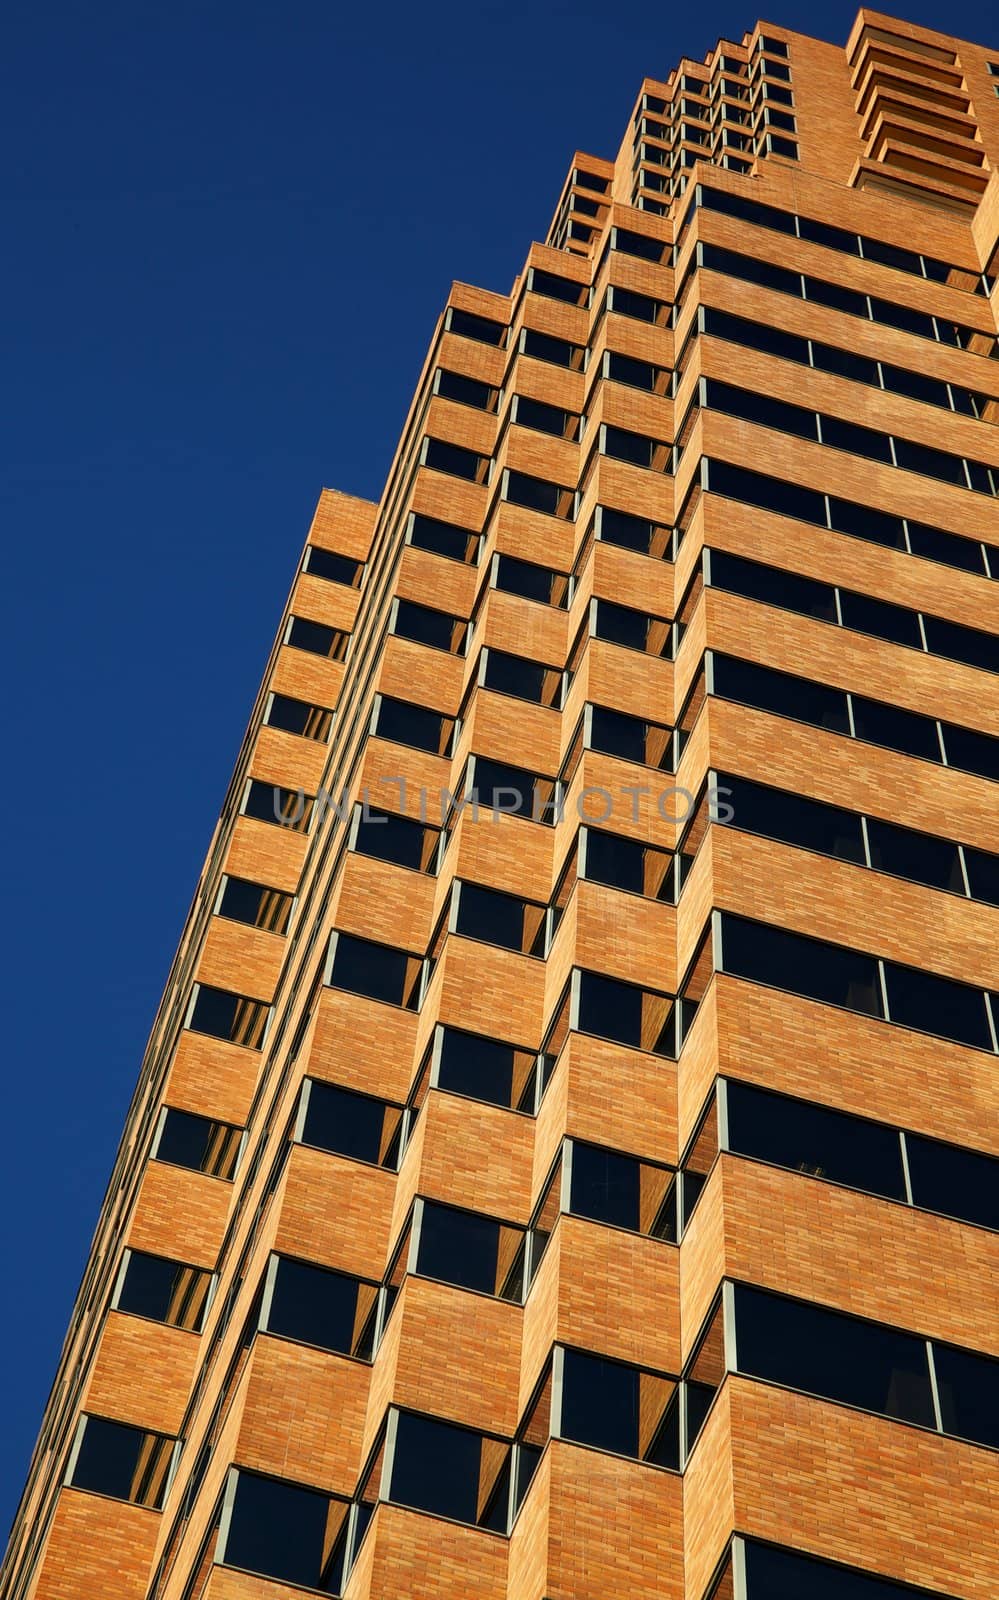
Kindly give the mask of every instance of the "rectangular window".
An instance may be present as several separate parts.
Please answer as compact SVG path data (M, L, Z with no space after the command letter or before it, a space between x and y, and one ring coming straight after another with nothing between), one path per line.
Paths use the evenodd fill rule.
M418 1008L421 958L409 952L337 931L332 937L330 955L324 980L327 985L377 1001L414 1010Z
M287 732L319 742L324 742L328 739L333 719L333 711L281 694L274 693L269 696L264 725L275 727Z
M167 1106L163 1112L152 1152L154 1159L228 1180L235 1175L244 1129Z
M504 489L503 498L510 503L564 520L571 520L575 498L574 490L509 468L504 474Z
M465 374L438 367L434 382L434 393L441 398L489 412L496 412L499 391L493 386Z
M964 883L958 847L950 841L888 823L876 818L869 818L866 825L872 866L880 871L932 887L964 895Z
M102 1417L87 1415L81 1419L66 1481L74 1487L157 1510L162 1506L175 1446L175 1439Z
M524 954L543 954L538 942L543 934L546 906L470 882L460 882L457 886L457 908L454 920L454 933Z
M738 595L802 614L833 624L837 622L836 591L833 585L713 548L710 552L710 582L712 586Z
M466 564L475 564L480 537L475 531L435 518L419 514L411 514L407 533L407 542L416 548Z
M579 307L585 307L589 298L589 287L584 283L560 276L536 267L529 268L528 290L546 298Z
M532 1091L538 1052L453 1027L438 1025L432 1049L432 1083L441 1090L509 1109L533 1109Z
M596 1036L630 1047L669 1057L676 1056L675 1002L672 996L642 989L636 985L601 974L583 970L578 972L578 992L576 1026L580 1032Z
M521 699L543 707L558 709L561 703L563 672L559 669L490 647L483 652L484 658L480 682L482 687Z
M203 984L195 984L193 1003L186 1026L193 1031L253 1049L261 1049L270 1009L268 1002L247 997L234 992Z
M672 624L665 619L601 598L596 598L593 603L593 636L620 646L659 658L672 659Z
M944 1596L931 1595L929 1591L895 1583L879 1575L829 1563L789 1550L746 1539L743 1543L746 1580L745 1600L795 1600L799 1596L807 1596L811 1600L947 1600ZM717 1600L723 1600L728 1593L723 1584L717 1593Z
M925 1340L810 1303L737 1284L734 1291L737 1362L741 1373L891 1417L933 1428L935 1420Z
M602 542L658 559L672 559L671 530L662 525L638 517L630 513L606 506L598 506L596 513L596 529L598 539Z
M578 440L580 428L579 414L518 394L514 399L511 421L520 426L558 438L573 441Z
M450 754L454 731L454 720L431 708L417 705L386 696L379 697L371 732L381 738L407 747L425 751L435 755L446 756Z
M726 1080L728 1148L734 1153L900 1202L906 1201L906 1192L899 1135L895 1129L822 1106L767 1091L739 1081Z
M494 573L495 589L539 603L565 609L569 603L569 590L570 582L569 575L501 552L496 558Z
M826 527L825 496L818 491L714 459L707 459L707 488L710 492L808 523Z
M588 826L580 830L582 843L580 873L585 880L672 904L674 895L673 857L668 851L645 845L641 841Z
M295 897L275 889L243 879L226 875L223 879L220 896L216 905L216 915L282 936L286 931Z
M309 545L306 550L303 570L314 576L355 588L360 586L365 564L355 559L317 546Z
M524 1288L524 1253L525 1231L479 1213L427 1200L419 1200L414 1221L416 1240L414 1271L419 1275L521 1304Z
M453 306L447 310L445 325L446 331L486 344L502 348L506 342L508 330L506 325Z
M997 1231L999 1227L999 1160L983 1153L959 1147L907 1132L905 1138L908 1166L914 1205Z
M844 691L765 667L715 653L713 657L714 693L720 697L842 734L849 734L850 726L847 697Z
M270 824L282 826L299 833L307 832L311 818L313 806L313 797L306 796L302 790L294 790L271 784L258 779L251 779L247 785L241 815Z
M284 641L287 646L337 661L342 661L345 657L350 637L349 633L303 617L291 616L288 621Z
M521 353L527 357L575 371L583 371L585 363L586 348L530 328L525 328L521 335Z
M394 1412L395 1432L388 1497L392 1502L475 1527L506 1533L508 1522L509 1468L510 1447L503 1441L457 1425L407 1411Z
M896 1023L978 1049L992 1050L993 1046L983 990L918 968L885 962L885 971L889 1018Z
M851 695L855 736L860 740L938 763L941 759L939 741L935 721L921 714L856 695Z
M212 1274L167 1258L128 1248L125 1254L113 1301L115 1310L195 1332L200 1332L207 1307Z
M403 1108L341 1086L307 1078L303 1091L297 1137L301 1143L352 1159L394 1170L399 1158Z
M440 831L427 827L413 819L371 808L366 805L357 812L357 822L352 847L358 854L370 857L421 872L432 871Z
M877 958L833 944L728 913L722 913L722 972L875 1017L884 1017Z
M644 1162L624 1153L572 1139L568 1144L569 1160L568 1211L573 1215L675 1243L677 1238L676 1175L672 1169Z
M421 454L421 464L429 469L473 483L482 485L488 481L491 458L439 438L428 436L424 439Z
M569 1348L560 1349L562 1375L558 1436L608 1452L679 1471L680 1464L679 1387L675 1380L616 1361Z
M728 825L740 830L863 865L866 861L862 823L859 815L841 808L748 780L743 777L725 774L720 778L721 792L726 796L733 813Z
M961 728L946 722L943 726L944 740L948 764L955 768L999 782L999 739L972 729Z
M262 1575L282 1583L296 1585L339 1596L344 1576L344 1558L349 1504L307 1487L241 1469L231 1469L216 1559L222 1565Z
M629 714L593 704L590 708L591 715L588 748L659 770L672 771L672 730L667 726L650 723Z
M868 596L841 589L839 593L842 622L845 627L917 650L922 650L923 646L918 613L908 608Z
M373 1348L374 1318L377 1307L379 1287L376 1283L364 1280L305 1261L285 1256L271 1256L260 1323L261 1331L339 1354L370 1357Z

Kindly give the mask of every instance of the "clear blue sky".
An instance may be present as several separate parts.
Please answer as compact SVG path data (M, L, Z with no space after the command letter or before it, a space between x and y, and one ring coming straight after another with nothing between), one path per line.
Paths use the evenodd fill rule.
M0 1455L0 1540L13 1512L155 1009L312 511L323 484L376 499L434 322L454 277L506 292L532 238L543 237L573 149L615 154L639 81L754 25L753 0L692 6L530 0L434 1L418 6L242 1L7 0L0 52L0 148L4 149L0 473L7 723L2 791L6 1010L0 1213L4 1229L0 1370L7 1376ZM986 42L998 32L985 0L906 0L905 15ZM853 3L780 4L765 17L842 42L854 18Z

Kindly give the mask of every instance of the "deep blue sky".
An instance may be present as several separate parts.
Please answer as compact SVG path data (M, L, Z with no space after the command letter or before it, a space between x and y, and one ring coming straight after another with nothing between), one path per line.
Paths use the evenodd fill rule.
M4 328L1 351L0 515L3 534L2 640L8 712L2 792L7 947L2 1185L4 1312L0 1333L0 1370L9 1375L0 1458L0 1540L14 1509L152 1018L320 486L377 497L432 328L452 278L507 291L532 238L543 237L573 149L615 154L639 81L754 25L752 2L690 6L530 0L346 6L309 0L175 0L157 3L7 0L0 51ZM906 1L906 15L986 42L997 33L984 0ZM843 42L856 10L846 0L766 10L769 19Z

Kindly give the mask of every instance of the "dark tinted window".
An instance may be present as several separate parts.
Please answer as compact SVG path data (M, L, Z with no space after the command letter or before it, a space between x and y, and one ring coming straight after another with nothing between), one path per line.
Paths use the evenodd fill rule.
M964 883L957 846L949 841L896 826L870 817L867 824L872 866L882 871L931 886L964 894Z
M318 577L350 586L356 586L363 564L350 557L315 546L309 546L307 554L305 570Z
M889 1015L896 1023L981 1049L992 1049L983 991L920 969L905 967L888 962L886 968Z
M885 388L895 393L899 393L922 402L949 408L949 397L948 386L943 380L933 378L925 374L887 364L882 362L882 371Z
M575 1215L637 1231L641 1226L641 1164L632 1157L608 1149L573 1141L571 1158L570 1209Z
M746 1540L745 1545L746 1600L935 1600L928 1591L911 1589L908 1585L899 1585L874 1575L837 1565L832 1565L794 1552Z
M272 1334L303 1342L326 1350L348 1354L353 1351L365 1317L374 1303L375 1286L362 1284L355 1278L299 1260L281 1257L277 1260L271 1301L267 1317L267 1331Z
M547 515L558 516L562 514L563 499L569 492L550 482L513 470L508 470L506 477L506 498L509 502Z
M807 409L756 391L746 390L709 378L706 382L706 405L710 408L804 439L818 439L815 413Z
M999 636L932 616L924 617L928 649L932 653L992 672L999 672Z
M210 1277L208 1273L167 1258L132 1249L117 1293L116 1308L123 1312L195 1331L200 1330L208 1293Z
M710 553L711 585L736 594L833 623L837 621L834 586L720 550L712 549Z
M398 1413L396 1442L389 1496L395 1502L473 1525L480 1522L479 1488L484 1440L471 1430L408 1412Z
M714 692L724 698L841 733L850 732L846 695L844 691L723 655L714 655Z
M977 731L946 724L944 728L944 740L948 764L961 770L976 774L992 780L999 780L999 739Z
M852 592L840 590L840 600L843 625L869 635L918 649L923 648L917 613L904 607Z
M407 972L411 959L407 952L342 933L338 935L329 981L330 985L379 1001L399 1005L406 998Z
M803 337L761 322L756 322L710 307L704 307L702 332L807 365L809 360L808 341Z
M863 318L868 317L867 297L860 292L842 285L810 276L805 278L806 298L813 302Z
M289 646L322 656L329 656L337 650L338 642L342 636L331 627L305 618L293 617L290 621L286 642Z
M910 546L913 554L961 569L980 573L985 571L981 547L977 542L931 526L907 520Z
M505 343L507 330L505 325L458 308L451 307L448 314L448 327L451 332L490 345L501 346Z
M515 421L518 425L558 437L563 437L566 433L570 414L564 410L544 402L524 396L517 396Z
M510 1107L518 1102L527 1070L527 1061L532 1058L529 1053L507 1043L450 1027L444 1027L441 1045L438 1075L439 1086L443 1089L505 1107Z
M566 367L572 367L579 353L578 347L569 342L529 328L524 330L522 337L523 354L536 359Z
M439 369L437 379L437 394L443 398L481 409L489 409L496 392L489 384L460 373L444 369Z
M499 1222L474 1212L425 1201L420 1229L416 1270L421 1275L491 1295L496 1294L500 1287L498 1279L501 1268L500 1247L504 1232L512 1234L512 1230L504 1230Z
M227 876L224 889L217 908L217 915L268 931L283 934L287 928L293 897L280 891L244 879Z
M877 362L872 358L836 347L812 342L813 363L817 369L835 374L851 380L874 386L879 383Z
M934 1362L940 1401L943 1430L992 1448L999 1448L999 1362L978 1354L934 1343Z
M645 991L635 985L584 970L579 976L579 1031L662 1055L675 1055L675 1033L672 1001L669 997Z
M203 1117L169 1107L165 1112L155 1152L157 1159L176 1165L228 1178L234 1169L243 1130Z
M964 853L972 897L994 905L999 905L999 856L965 846Z
M525 926L531 910L541 910L512 895L464 881L460 886L455 930L458 934L520 952L525 946Z
M585 864L581 875L588 880L634 893L671 901L673 893L673 881L669 853L644 846L639 841L587 827L585 834Z
M468 529L437 519L416 513L411 520L409 538L412 545L450 559L468 563L478 543L478 534Z
M546 693L552 669L543 664L490 647L486 659L485 670L482 682L484 687L538 704L552 704L551 693Z
M830 526L835 530L854 537L890 548L905 549L905 536L902 519L898 516L853 502L829 496Z
M485 757L476 756L473 785L481 808L495 808L513 814L531 816L535 806L535 788L541 789L543 781L524 769ZM537 809L541 811L542 803L539 797Z
M654 364L609 350L606 360L606 377L610 380L650 392L657 392L664 369L657 368Z
M634 1367L567 1348L563 1353L563 1381L561 1411L561 1437L610 1452L678 1469L679 1463L678 1407L668 1402L674 1397L674 1386Z
M628 648L661 656L669 656L669 627L663 620L633 608L603 599L596 599L594 629L596 637Z
M299 736L325 740L333 717L330 711L282 694L274 694L267 709L266 724Z
M585 284L536 268L531 269L530 289L539 295L576 306L585 305L588 295L588 290Z
M166 1477L173 1448L173 1441L132 1426L95 1416L86 1416L71 1478L72 1486L115 1498L158 1508L162 1503Z
M445 754L448 741L448 720L438 711L384 696L380 702L374 731L378 737L435 754Z
M712 492L783 515L824 526L826 526L825 497L818 491L727 463L711 459L708 463L708 489Z
M450 614L407 600L398 600L394 632L401 637L441 650L450 651L458 648L466 623Z
M853 694L852 703L856 737L867 742L932 761L940 762L940 749L935 722L929 717Z
M302 1142L331 1152L374 1164L390 1165L400 1110L375 1098L317 1080L310 1080L308 1104L301 1134Z
M701 263L705 269L719 272L799 297L801 293L801 276L786 268L731 251L706 242L700 246Z
M354 848L358 853L417 870L424 870L428 863L429 852L427 842L435 838L434 833L415 820L365 807L359 822Z
M331 1530L335 1531L338 1505L320 1492L251 1473L239 1471L223 1558L224 1564L329 1593L339 1593L343 1558L327 1556Z
M999 1231L999 1160L984 1154L913 1134L906 1134L907 1157L914 1205L972 1222Z
M811 1304L785 1298L739 1284L735 1288L737 1359L740 1372L872 1411L933 1427L935 1422L924 1341L915 1337Z
M906 1196L899 1137L897 1130L822 1106L769 1092L731 1079L727 1083L729 1145L733 1152L855 1188L902 1201Z
M826 446L892 465L891 441L889 435L857 424L824 414L821 418L822 441Z
M874 321L931 339L936 337L933 319L929 314L908 306L871 297L871 313Z
M788 990L793 993L874 1016L882 1016L881 994L876 958L846 948L726 913L722 917L722 970L733 975Z
M544 604L566 604L564 595L567 587L566 575L545 567L505 554L497 556L496 575L496 589Z
M670 745L669 730L657 727L629 714L595 705L591 709L590 746L596 751L621 757L639 764L655 766L661 770L667 769L670 761Z
M191 1030L224 1040L247 1044L258 1049L260 1042L260 1029L254 1026L251 1014L261 1003L246 998L237 994L202 984L198 988L188 1024Z
M728 791L727 800L734 813L729 824L739 829L858 863L865 861L861 821L858 815L840 808L752 782L744 778L727 775L720 781Z
M600 510L600 537L601 541L644 554L648 554L657 530L654 524L628 513L603 506Z

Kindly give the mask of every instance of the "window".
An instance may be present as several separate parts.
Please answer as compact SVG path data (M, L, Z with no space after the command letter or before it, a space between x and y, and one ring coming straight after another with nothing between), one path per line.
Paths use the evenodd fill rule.
M332 937L324 982L328 985L378 1001L417 1010L419 1000L420 958L406 951L337 931Z
M166 1107L162 1114L152 1153L154 1159L228 1180L234 1176L243 1138L243 1129L174 1108Z
M395 1427L387 1497L393 1502L462 1523L505 1534L508 1524L510 1448L502 1441L438 1419L406 1411L392 1411L390 1421Z
M940 1399L942 1431L994 1449L999 1448L999 1362L978 1354L933 1342L933 1354L936 1380Z
M526 396L518 395L514 397L511 421L520 426L547 434L557 438L575 440L579 438L580 418L578 414Z
M859 815L825 803L805 798L737 776L725 774L720 779L722 790L726 794L733 813L729 825L741 830L862 865L865 861L863 828Z
M960 894L965 892L959 851L955 843L869 817L866 824L872 866L878 870L919 883Z
M825 497L818 491L714 459L706 460L707 471L706 489L710 492L786 516L822 526L826 526Z
M999 856L964 846L963 853L972 898L994 905L999 905Z
M908 1165L914 1205L967 1221L999 1231L999 1160L993 1157L907 1132L905 1136Z
M893 1022L979 1049L992 1050L993 1046L984 994L980 989L923 970L885 962L885 974L888 997L888 1014Z
M852 694L851 698L855 736L864 741L932 761L940 762L940 748L935 721L926 716Z
M119 1311L196 1332L200 1332L209 1299L212 1274L167 1258L126 1248L112 1306Z
M467 620L404 598L394 601L394 617L391 631L398 636L440 650L459 655L463 653L468 629Z
M449 755L454 732L454 721L436 710L385 696L378 696L371 732L381 738L412 748L443 756Z
M507 814L522 816L551 825L554 821L555 781L490 757L474 755L470 767L471 791L479 807L492 811L493 815ZM459 793L466 794L466 789L459 785Z
M489 412L496 411L499 391L487 383L473 378L465 374L438 367L434 382L434 393L441 398Z
M543 935L546 906L470 882L461 882L456 885L457 905L453 920L453 931L460 935L526 954L541 954L539 939Z
M241 814L258 821L287 828L298 833L307 833L311 818L314 798L305 795L303 790L294 790L271 784L258 779L249 779L246 789Z
M349 1505L313 1489L240 1469L230 1469L216 1559L220 1564L264 1575L275 1580L339 1595L344 1574L344 1543Z
M837 621L835 586L712 548L710 552L710 582L713 587L832 623Z
M581 855L580 876L589 881L671 903L674 897L673 860L670 852L643 844L638 840L587 826L581 829Z
M667 304L644 294L613 284L607 291L607 309L616 314L661 327L668 326L671 309Z
M413 1225L415 1241L411 1270L419 1275L521 1304L524 1288L524 1253L525 1231L478 1213L423 1199L417 1201Z
M154 1509L162 1506L175 1446L175 1439L101 1417L88 1415L81 1418L72 1452L66 1481L74 1487Z
M509 503L565 520L571 519L575 496L574 490L510 469L504 471L503 488L503 498Z
M596 536L600 541L644 555L671 560L672 550L671 531L663 526L614 508L599 506L596 512Z
M582 970L577 973L578 989L576 1026L580 1032L594 1035L628 1046L664 1056L676 1056L676 1038L674 998L668 995L644 990L636 985L589 971Z
M864 595L841 589L839 594L842 622L845 627L914 649L923 650L923 644L918 613L908 608Z
M186 1025L193 1031L253 1049L261 1048L270 1010L269 1003L203 984L195 984L192 1002Z
M680 1470L679 1391L677 1381L616 1361L566 1347L556 1352L561 1358L561 1400L557 1431L560 1437L604 1451Z
M925 1340L816 1305L737 1284L734 1289L737 1366L741 1373L930 1428L934 1427L934 1411Z
M568 1174L567 1210L573 1215L671 1242L677 1242L676 1176L671 1169L652 1164L620 1152L572 1139L566 1143ZM556 1170L555 1181L561 1182L561 1170Z
M440 556L467 564L475 563L480 536L474 531L433 517L415 513L410 516L406 539L414 547Z
M303 570L314 576L355 588L360 586L365 564L350 557L317 546L309 545L306 551Z
M494 572L494 585L497 590L508 593L543 604L565 609L569 603L569 575L501 552L495 557Z
M342 661L346 653L350 635L346 632L309 619L293 616L288 621L284 641L286 645L306 652L338 661Z
M843 734L850 732L847 696L844 691L789 675L767 667L716 654L713 657L714 693L723 698Z
M274 1254L270 1259L260 1320L260 1329L269 1334L345 1355L371 1357L374 1340L374 1323L379 1294L379 1285L304 1261Z
M473 451L438 438L428 436L424 439L421 454L421 466L477 484L484 484L488 481L490 457L480 455Z
M594 704L590 709L589 749L665 771L672 770L672 730L666 726L646 722L632 715Z
M893 1582L879 1575L825 1562L798 1552L760 1543L752 1539L742 1541L746 1580L746 1600L797 1600L797 1596L807 1596L809 1600L947 1600L931 1595L928 1591ZM723 1582L716 1592L719 1600L728 1592Z
M944 742L949 765L999 782L999 739L971 729L960 728L948 723L943 725Z
M563 671L557 668L490 647L484 650L480 681L482 687L518 698L543 707L559 709L562 698Z
M593 636L659 658L672 659L672 624L665 619L598 597L593 603Z
M331 710L319 707L282 694L269 695L264 724L322 743L327 740L332 725L333 715Z
M585 364L586 348L530 328L525 328L521 335L521 352L525 356L575 371L582 371Z
M508 329L506 325L459 308L451 306L446 313L445 327L447 331L485 344L500 347L505 346Z
M726 1081L728 1148L734 1153L898 1201L906 1199L900 1139L895 1129L825 1107L774 1093L734 1080Z
M399 1160L403 1108L334 1084L306 1078L302 1091L296 1137L300 1143L353 1159L394 1170Z
M223 879L220 894L216 906L216 915L270 932L282 935L286 932L295 897L275 889L240 878L226 875Z
M366 805L355 811L356 820L352 848L359 854L422 872L432 871L439 836L439 832L409 818L371 808Z
M881 1018L883 1014L877 958L758 922L725 913L721 916L722 940L721 970L731 975L783 989L808 998Z
M669 264L671 247L664 241L615 226L612 232L611 246L624 254L655 263Z
M579 307L585 307L588 302L589 290L585 283L563 277L536 267L529 268L528 290L541 296Z
M999 672L999 636L940 618L924 615L923 622L925 627L927 648L931 653L994 673Z
M432 1050L432 1083L441 1090L510 1109L533 1109L532 1090L538 1052L447 1025L438 1025Z

